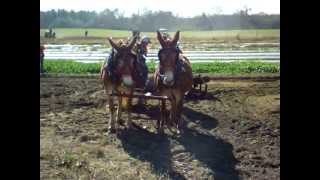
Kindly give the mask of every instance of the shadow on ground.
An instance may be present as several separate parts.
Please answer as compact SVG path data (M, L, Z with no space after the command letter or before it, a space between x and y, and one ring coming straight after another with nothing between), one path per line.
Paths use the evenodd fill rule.
M160 136L141 129L139 130L127 130L122 132L118 134L118 138L121 140L123 148L129 155L142 161L147 161L151 163L156 174L168 174L171 179L186 179L182 175L172 169L171 160L172 159L170 151L170 141L167 136Z
M229 143L210 134L207 130L214 128L218 125L217 120L209 116L185 107L184 110L185 119L186 123L199 121L200 127L196 129L184 127L183 133L177 138L173 138L167 135L160 135L152 133L142 129L136 130L126 130L118 134L118 138L119 138L125 151L131 156L140 160L150 162L156 174L161 174L165 173L169 175L171 179L187 179L188 176L180 173L179 169L173 168L174 161L185 161L182 163L186 164L187 168L194 172L206 169L209 171L209 175L214 177L214 179L220 180L224 179L237 180L239 179L239 175L235 168L237 161L233 154L233 146ZM153 108L147 112L145 109L140 112L146 114L152 118L156 118L157 114L156 108ZM181 159L175 159L176 155L180 153L185 157ZM200 165L196 165L192 164L192 160L196 160L200 162ZM200 178L208 178L206 177L197 177ZM140 111L137 108L136 111Z
M208 115L204 114L200 112L195 111L192 109L188 107L183 107L183 110L184 120L186 123L191 122L198 124L203 128L207 130L215 129L214 128L218 126L218 121L214 118Z
M160 108L158 106L154 106L148 105L149 106L140 105L136 104L138 105L132 105L132 112L135 113L140 114L144 114L151 118L152 120L156 120L160 119L160 115L159 117L160 112Z
M198 131L188 128L187 127L182 135L177 141L182 145L183 145L186 151L191 153L194 158L199 161L210 170L213 175L214 179L220 180L224 179L237 180L239 179L239 175L235 168L237 161L234 156L232 150L233 152L233 146L229 143L221 139L218 139L211 135L200 134Z
M202 92L200 93L194 90L192 90L185 96L185 100L187 101L202 100L207 100L220 101L220 99L219 99L211 92L205 92L207 93Z

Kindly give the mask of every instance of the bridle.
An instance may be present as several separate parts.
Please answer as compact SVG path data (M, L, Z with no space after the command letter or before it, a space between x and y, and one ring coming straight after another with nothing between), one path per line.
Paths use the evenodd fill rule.
M119 62L118 61L119 56L119 52L117 52L114 54L115 58L114 56L115 60L114 58L115 62L115 73L119 78L124 72L122 70L122 68L117 68ZM133 66L130 62L128 65L130 66L128 67L130 72L133 73L134 69L135 71L134 64L135 66L137 56L131 52L124 55L126 56L122 59L126 59L128 55L129 56L132 56L134 59Z
M174 64L174 85L175 83L176 75L178 74L179 70L179 53L180 53L177 48L173 47L169 47L167 48L163 48L159 50L158 55L159 62L159 66L158 70L159 69L156 74L158 76L159 76L161 81L159 82L162 82L164 77L165 77L164 73L162 69L161 58L160 54L166 51L175 51L177 55L176 56ZM167 85L165 85L162 83L165 87Z

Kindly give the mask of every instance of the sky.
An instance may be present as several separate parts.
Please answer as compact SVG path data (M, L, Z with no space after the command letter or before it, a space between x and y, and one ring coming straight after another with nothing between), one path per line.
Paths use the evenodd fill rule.
M107 8L112 10L118 8L120 12L124 13L124 16L130 16L134 13L141 13L145 10L159 11L160 10L173 12L173 14L182 17L191 17L202 14L203 12L207 14L219 13L222 14L231 14L245 7L251 8L248 14L263 12L269 14L280 14L280 0L40 0L40 10L45 11L53 9L61 9L78 11L82 10L102 12L101 11Z

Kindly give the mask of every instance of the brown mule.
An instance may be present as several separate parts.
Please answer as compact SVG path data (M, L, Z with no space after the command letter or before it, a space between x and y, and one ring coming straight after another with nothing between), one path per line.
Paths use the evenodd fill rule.
M131 112L131 106L132 98L128 98L118 97L118 105L116 121L114 118L115 112L115 108L113 98L109 95L113 92L120 94L125 94L132 95L136 84L135 81L135 68L136 54L132 53L132 49L138 37L134 37L130 43L124 44L117 44L110 38L108 38L110 45L116 50L115 57L115 75L117 76L117 80L114 82L112 82L104 63L101 69L100 73L109 106L105 107L110 109L111 114L110 119L110 124L109 129L110 127L111 132L115 132L117 128L118 130L119 121L121 118L122 106L124 102L128 113L128 117L127 126L132 129Z
M154 77L154 83L157 90L161 95L167 96L172 99L170 114L170 119L169 123L175 123L178 130L181 125L181 118L183 103L184 96L187 92L191 90L193 83L193 77L192 72L191 65L189 61L182 53L177 50L177 43L179 39L180 32L178 30L172 40L168 39L164 39L159 31L157 31L157 37L162 47L158 54L159 58L159 65L155 72ZM164 119L162 117L162 123L158 123L158 127L160 132L163 132L163 126L159 124L163 124Z

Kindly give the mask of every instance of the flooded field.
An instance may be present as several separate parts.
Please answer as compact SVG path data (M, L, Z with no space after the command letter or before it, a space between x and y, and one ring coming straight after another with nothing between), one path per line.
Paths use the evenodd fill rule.
M209 48L211 44L206 44L198 45L203 48L197 48L192 46L188 48L188 44L181 46L185 55L193 62L203 62L222 61L231 62L237 60L261 60L269 62L279 62L280 58L280 51L279 44L275 43L244 43L242 44L220 44L220 47L215 47ZM76 60L80 62L100 62L104 60L109 56L110 51L110 47L105 46L100 44L92 45L72 45L70 44L58 45L49 44L44 46L46 47L45 54L45 59L56 60L66 60L64 59L72 60ZM157 60L158 48L154 49L150 49L147 59L149 61Z
M71 77L51 78L40 78L40 179L47 179L201 179L238 179L273 180L280 179L280 80L243 80L227 79L210 81L208 89L209 93L206 97L196 100L186 100L183 111L184 127L184 133L180 136L174 136L168 131L162 136L155 133L155 121L158 117L158 103L150 100L144 109L134 107L133 120L137 127L146 127L133 130L122 129L117 135L108 133L107 126L110 114L105 108L106 104L101 82L96 78L83 78ZM126 119L126 112L122 117Z

